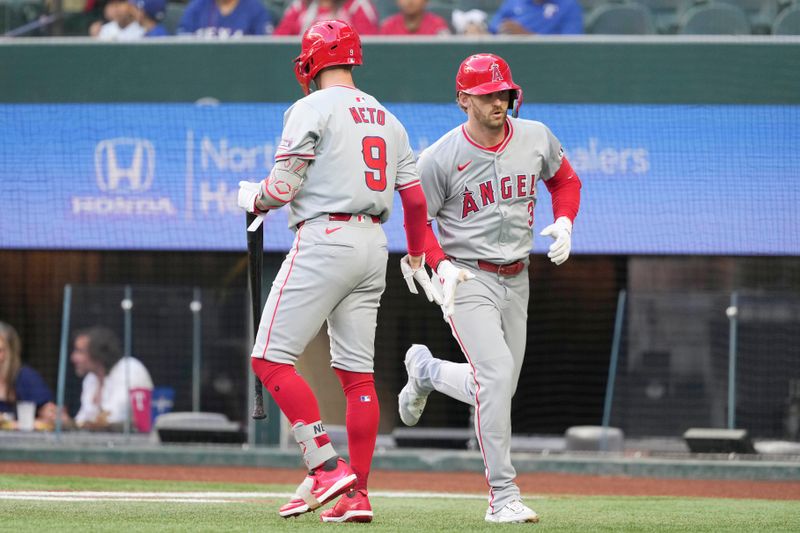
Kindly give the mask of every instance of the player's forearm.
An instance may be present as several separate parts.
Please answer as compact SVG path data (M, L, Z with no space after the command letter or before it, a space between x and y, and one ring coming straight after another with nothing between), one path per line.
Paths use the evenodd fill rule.
M404 213L404 225L406 234L408 251L409 255L414 256L421 256L425 250L427 219L427 203L421 186L415 186L399 191Z
M430 223L426 224L425 254L426 262L431 269L435 272L438 266L441 261L447 259L447 257L440 245Z
M262 211L278 208L291 201L301 188L308 168L308 160L291 157L286 159L276 162L268 178L261 183L259 193L255 200L255 207Z
M564 216L573 222L579 210L580 202L580 195L581 183L579 178L574 171L566 157L562 161L561 167L551 179L545 180L545 184L551 195L554 219Z

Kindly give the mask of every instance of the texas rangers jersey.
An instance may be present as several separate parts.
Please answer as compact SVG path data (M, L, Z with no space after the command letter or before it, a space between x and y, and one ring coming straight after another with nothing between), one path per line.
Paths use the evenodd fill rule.
M407 134L400 122L373 97L355 88L343 86L335 86L314 92L295 103L285 112L282 139L275 156L276 162L294 156L311 161L302 187L290 204L289 224L292 228L302 221L328 213L361 213L379 216L383 222L389 218L393 203L394 191L418 185L419 181Z
M440 243L445 254L454 258L466 260L481 260L502 264L518 261L528 256L532 245L532 232L537 179L550 179L560 169L563 152L560 142L546 126L539 122L508 117L508 133L502 144L494 151L481 146L469 137L464 125L451 130L421 154L417 165L427 201L429 218L437 219Z

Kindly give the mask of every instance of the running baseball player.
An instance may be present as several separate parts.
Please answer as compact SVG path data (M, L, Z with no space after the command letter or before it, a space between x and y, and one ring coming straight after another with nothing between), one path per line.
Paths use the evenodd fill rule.
M345 22L332 20L313 23L302 37L302 51L295 61L295 74L306 96L286 110L281 140L269 178L260 183L240 182L238 205L256 215L289 203L289 224L297 236L272 285L261 319L252 353L252 368L290 423L309 472L290 501L279 509L280 516L289 517L312 511L344 493L338 504L320 515L323 522L371 522L373 514L367 494L367 482L378 429L379 407L373 377L374 340L378 307L385 287L387 241L381 225L389 218L395 190L399 191L403 206L409 254L402 259L401 269L413 293L416 279L432 302L431 281L424 267L424 244L426 228L426 204L405 128L374 97L355 88L351 68L362 63L360 36ZM320 418L318 403L308 384L295 370L295 362L326 320L330 339L331 364L342 385L347 400L346 425L351 465L338 456ZM310 93L311 83L318 89Z
M487 522L538 522L538 515L522 503L510 457L511 401L517 385L525 351L529 290L528 269L537 181L542 179L551 194L555 221L541 232L554 239L547 254L556 265L564 263L570 254L572 225L579 208L581 183L564 154L560 142L543 123L515 118L522 101L522 89L514 83L509 65L497 55L481 54L468 57L461 63L456 79L457 103L467 115L466 123L450 131L420 155L418 168L427 200L429 219L436 219L439 232L438 240L429 225L426 247L427 264L437 273L433 288L442 291L444 316L467 361L459 364L434 358L425 345L412 345L404 358L409 380L399 395L400 418L409 427L418 423L428 396L434 389L475 407L475 430L485 465L486 480L489 487L489 506L485 516ZM514 117L506 116L510 106Z

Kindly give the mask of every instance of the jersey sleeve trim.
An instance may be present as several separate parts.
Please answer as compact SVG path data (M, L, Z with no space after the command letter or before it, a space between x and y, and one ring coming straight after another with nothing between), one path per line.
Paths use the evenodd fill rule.
M398 191L402 191L416 186L421 186L421 184L420 180L415 180L406 184L398 185L394 188Z
M315 159L315 154L287 153L281 153L275 155L275 162L282 161L291 157L297 157L302 159L313 160Z

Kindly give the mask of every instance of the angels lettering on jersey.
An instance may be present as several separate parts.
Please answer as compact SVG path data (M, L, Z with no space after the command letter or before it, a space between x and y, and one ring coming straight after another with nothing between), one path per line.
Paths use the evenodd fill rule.
M472 191L468 184L462 193L462 207L461 218L464 219L486 207L494 205L498 200L505 201L528 198L535 203L536 199L536 176L532 174L526 174L520 173L515 176L507 175L503 176L497 180L497 187L495 187L495 180L491 178L481 181Z

